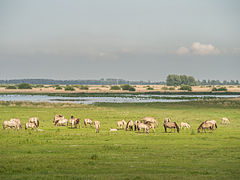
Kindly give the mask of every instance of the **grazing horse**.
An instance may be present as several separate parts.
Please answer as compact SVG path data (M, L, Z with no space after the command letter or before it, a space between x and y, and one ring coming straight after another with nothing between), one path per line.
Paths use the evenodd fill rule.
M228 118L224 117L222 119L222 124L230 124L230 122Z
M143 117L141 120L141 122L146 124L147 123L153 123L157 125L158 128L159 124L157 120L155 118L151 117Z
M74 116L70 116L72 117L69 119L68 126L70 123L72 129L73 128L77 128L77 126L78 124L80 128L80 120L78 118L74 118Z
M38 128L36 124L35 125L35 121L34 123L30 122L27 122L25 125L25 130L28 130L26 129L31 128L31 130L36 129L37 131Z
M59 114L60 115L55 115L54 120L53 118L53 122L55 125L56 121L64 119L64 116Z
M169 120L171 119L167 117L166 119L165 117L164 123L167 122L172 122Z
M198 132L199 133L200 133L200 129L202 129L203 132L203 129L206 134L206 129L210 129L212 132L214 125L212 122L208 121L203 121L205 122L201 123L197 130Z
M180 126L181 130L183 127L190 128L191 127L188 123L182 122L181 121Z
M62 119L55 121L55 126L68 126L68 120L66 119Z
M117 122L117 127L121 129L124 128L125 128L126 124L127 124L125 120L122 120Z
M134 130L135 132L138 128L138 124L141 122L138 120L136 120L134 124Z
M129 129L131 132L133 129L134 124L132 120L131 120L129 121L128 122L126 126L126 131Z
M145 133L149 133L150 127L150 125L149 124L139 123L137 125L138 132L142 131L140 130L143 129Z
M17 129L21 129L22 127L20 120L21 119L10 119L10 122L15 122L17 125Z
M84 119L84 123L83 127L87 127L87 124L90 124L91 128L93 123L91 119Z
M211 128L216 129L217 127L217 125L215 120L209 120L211 121L207 120L204 122L209 122L213 124L213 127Z
M39 121L38 117L33 117L29 118L29 123L35 123L36 127L39 127Z
M94 121L94 124L96 129L96 133L99 133L100 127L100 122L98 121Z
M11 128L15 129L18 129L19 126L18 126L17 122L13 121L4 121L3 124L3 128L4 130L7 128L13 129Z
M172 128L174 128L174 132L175 132L175 128L176 128L178 133L179 133L179 128L176 122L164 122L163 124L166 134L167 132L167 128L170 128L172 133Z

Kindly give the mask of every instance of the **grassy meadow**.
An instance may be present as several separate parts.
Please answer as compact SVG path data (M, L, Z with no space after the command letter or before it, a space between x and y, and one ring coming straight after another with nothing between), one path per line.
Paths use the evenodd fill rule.
M12 130L4 130L0 129L0 179L136 179L239 179L240 173L240 104L226 101L218 103L216 100L211 103L204 101L200 102L168 103L152 103L146 104L142 103L136 104L104 104L91 105L36 103L16 103L0 102L0 123L11 118L20 118L23 125L31 117L38 116L40 121L40 125L39 129L44 130L39 132L23 129L18 131ZM151 132L150 134L131 132L122 130L115 132L109 132L109 128L116 128L116 122L123 119L128 120L138 120L145 116L152 116L159 120L160 124L155 133ZM73 115L81 119L81 125L80 129L72 129L65 127L55 127L52 122L55 114L62 114L67 118ZM164 129L162 123L165 117L170 117L172 121L181 122L187 122L193 127L188 130L181 130L180 133L164 133ZM201 121L216 119L218 123L218 128L214 132L202 133L198 134L196 130ZM90 118L101 122L100 134L96 134L94 128L82 128L82 124L84 118ZM221 125L221 117L227 117L231 120L231 125Z

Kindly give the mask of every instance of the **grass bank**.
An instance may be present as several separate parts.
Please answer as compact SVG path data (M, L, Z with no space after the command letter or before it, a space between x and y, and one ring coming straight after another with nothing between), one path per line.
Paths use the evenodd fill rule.
M21 131L8 130L4 131L0 129L0 179L174 179L238 179L240 174L239 166L240 164L240 146L239 142L240 138L240 105L238 101L231 101L227 100L221 101L214 100L194 102L171 103L109 104L105 103L94 105L85 105L58 103L54 104L48 103L0 102L0 123L11 118L16 117L20 118L23 123L27 122L29 117L38 116L40 120L40 132L20 130ZM123 130L112 133L109 132L109 128L116 128L116 122L123 119L128 120L136 120L146 116L152 116L159 120L160 124L155 133L148 134L132 132L127 132ZM81 118L81 126L84 118L89 118L101 121L101 129L99 134L96 134L94 129L89 127L77 129L69 129L65 127L55 127L52 123L53 116L60 113L68 118L72 115ZM165 117L169 117L178 124L182 121L187 122L193 127L189 130L182 130L179 134L175 133L165 133L161 124ZM196 129L201 122L207 120L216 119L218 123L218 129L212 133L197 133ZM228 126L222 125L220 123L222 117L228 117L232 123Z

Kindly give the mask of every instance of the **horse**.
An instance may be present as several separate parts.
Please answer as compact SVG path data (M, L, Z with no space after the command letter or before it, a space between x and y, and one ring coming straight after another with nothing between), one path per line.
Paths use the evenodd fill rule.
M117 127L121 129L124 128L125 128L126 124L127 124L125 120L122 120L117 122Z
M188 123L182 122L181 121L180 126L181 130L183 127L190 128L191 127Z
M140 130L143 129L145 133L149 133L150 127L150 125L148 124L142 123L138 123L137 126L138 132L142 131Z
M15 122L17 125L17 129L21 129L22 127L20 119L19 119L13 118L15 119L10 119L10 122Z
M230 122L228 118L224 117L222 119L222 124L230 124Z
M83 127L87 127L87 124L90 124L91 128L93 123L91 119L84 119L84 123Z
M155 118L151 117L143 117L141 120L141 122L146 124L147 122L154 123L157 125L158 128L159 124L157 120Z
M169 120L171 119L167 117L166 119L165 117L164 123L167 122L172 122Z
M29 123L35 123L36 127L39 127L39 121L38 117L33 117L29 118Z
M28 130L26 129L31 128L31 130L36 129L37 131L38 128L36 124L35 125L35 121L34 123L30 122L27 122L25 125L25 130Z
M131 120L129 121L128 122L126 126L126 132L129 128L131 132L133 129L133 127L134 125L132 120Z
M68 120L66 119L62 119L55 121L55 126L68 126Z
M205 122L201 123L197 130L198 132L199 133L200 133L200 129L202 129L202 132L204 130L206 134L206 129L210 129L212 132L214 125L212 122L208 121L203 121Z
M175 132L175 128L176 128L178 133L179 133L179 128L176 122L164 122L163 124L165 131L166 134L167 132L167 128L170 128L172 133L172 128L174 128L174 132Z
M55 115L54 119L53 120L54 125L56 122L56 121L64 119L64 116L60 114L59 115Z
M138 124L141 122L138 120L136 120L134 124L134 130L135 132L138 128Z
M19 129L19 127L17 123L18 122L12 121L4 121L3 124L3 129L5 130L7 128L13 129L11 128L15 129Z
M213 129L216 129L217 127L217 125L215 120L209 120L211 121L207 120L204 122L209 122L213 124Z
M96 129L96 133L99 133L100 127L100 122L98 121L94 121L94 124Z
M74 116L70 116L72 117L69 119L68 126L70 123L72 129L73 128L77 128L77 126L78 124L80 128L80 120L78 118L74 118Z

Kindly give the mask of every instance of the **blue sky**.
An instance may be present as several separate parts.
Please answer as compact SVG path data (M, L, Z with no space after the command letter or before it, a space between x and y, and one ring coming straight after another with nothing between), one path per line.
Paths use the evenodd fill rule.
M240 65L240 1L236 0L175 0L171 1L149 0L90 0L86 1L60 0L43 0L39 1L33 0L0 0L0 79L23 78L83 79L120 78L131 80L165 80L166 76L171 73L192 75L198 79L218 79L222 80L239 79L240 75L239 69Z

